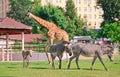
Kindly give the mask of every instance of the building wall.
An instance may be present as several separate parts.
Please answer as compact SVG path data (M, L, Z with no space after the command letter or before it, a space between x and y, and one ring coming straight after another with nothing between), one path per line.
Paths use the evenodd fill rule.
M0 0L0 18L6 17L6 14L9 9L9 4L8 0Z
M102 8L101 8L98 6L96 6L96 0L73 0L75 4L75 8L76 6L78 16L80 16L86 23L87 21L87 27L89 28L96 29L100 29L100 25L103 20L102 16L103 12ZM42 2L41 2L43 6L47 4L48 3L50 3L56 6L59 6L65 9L66 1L68 0L42 0Z

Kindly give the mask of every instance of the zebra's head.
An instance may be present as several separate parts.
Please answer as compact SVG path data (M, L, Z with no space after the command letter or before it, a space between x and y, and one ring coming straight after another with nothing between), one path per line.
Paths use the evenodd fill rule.
M72 54L72 51L71 44L69 43L65 43L67 44L63 44L65 45L65 49L68 54L69 52L69 56L73 55Z
M31 58L32 56L32 52L34 51L30 50L29 49L29 54Z

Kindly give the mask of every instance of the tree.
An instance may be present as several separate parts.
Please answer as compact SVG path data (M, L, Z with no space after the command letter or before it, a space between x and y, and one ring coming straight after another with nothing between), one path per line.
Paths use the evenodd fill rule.
M11 8L10 6L10 10L7 14L7 16L16 20L20 22L24 23L24 16L27 10L30 10L28 9L32 4L33 3L29 0L9 0Z
M102 7L104 11L103 18L104 16L104 21L102 25L103 26L106 24L104 23L108 23L119 22L120 24L120 0L98 0L98 5Z
M65 15L67 16L72 20L73 20L77 17L77 13L74 2L72 1L74 0L67 0L66 5L66 11Z
M104 18L104 22L102 24L102 28L100 33L99 31L98 37L102 37L102 38L106 37L107 38L111 38L112 43L113 42L115 42L119 43L120 42L119 37L120 39L120 0L98 0L98 6L101 6L103 8L104 12L103 16Z
M24 19L25 15L26 15L27 11L31 9L31 10L38 6L40 6L40 0L34 0L34 2L31 1L33 0L9 0L11 8L10 6L10 10L7 14L8 17L15 19L15 20L30 26L32 26L32 33L40 33L41 32L38 26L39 24L35 21L33 19L27 18L29 19Z
M83 24L84 26L82 19L81 21L80 17L77 16L77 11L75 7L75 5L73 1L74 0L67 0L66 5L66 10L65 15L69 23L69 29L68 30L71 34L70 35L72 39L73 36L77 36L81 35L83 30L82 31Z
M104 38L104 37L107 38L111 38L112 43L113 42L120 43L120 38L119 40L120 36L120 23L114 22L116 23L105 24L107 25L103 26L101 32L98 34L101 36Z

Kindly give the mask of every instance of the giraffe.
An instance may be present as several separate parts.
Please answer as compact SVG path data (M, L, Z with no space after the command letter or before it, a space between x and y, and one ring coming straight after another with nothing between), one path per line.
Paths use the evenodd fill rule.
M55 40L58 40L65 41L69 42L69 36L67 32L63 30L56 26L57 25L51 22L49 22L39 17L28 11L26 15L27 16L32 18L40 24L42 25L40 26L42 26L48 30L47 34L49 41L49 45L48 45L47 45L45 49L46 49L45 52L49 62L50 64L51 61L49 57L47 52L48 46L51 45L53 45ZM68 60L68 57L67 58Z

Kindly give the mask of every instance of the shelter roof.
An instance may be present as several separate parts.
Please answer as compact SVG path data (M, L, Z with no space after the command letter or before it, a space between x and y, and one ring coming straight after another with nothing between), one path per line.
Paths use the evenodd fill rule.
M26 25L16 21L13 19L7 17L5 18L0 18L0 35L5 35L6 33L11 34L19 34L23 32L27 34L27 33L31 33L32 27Z

